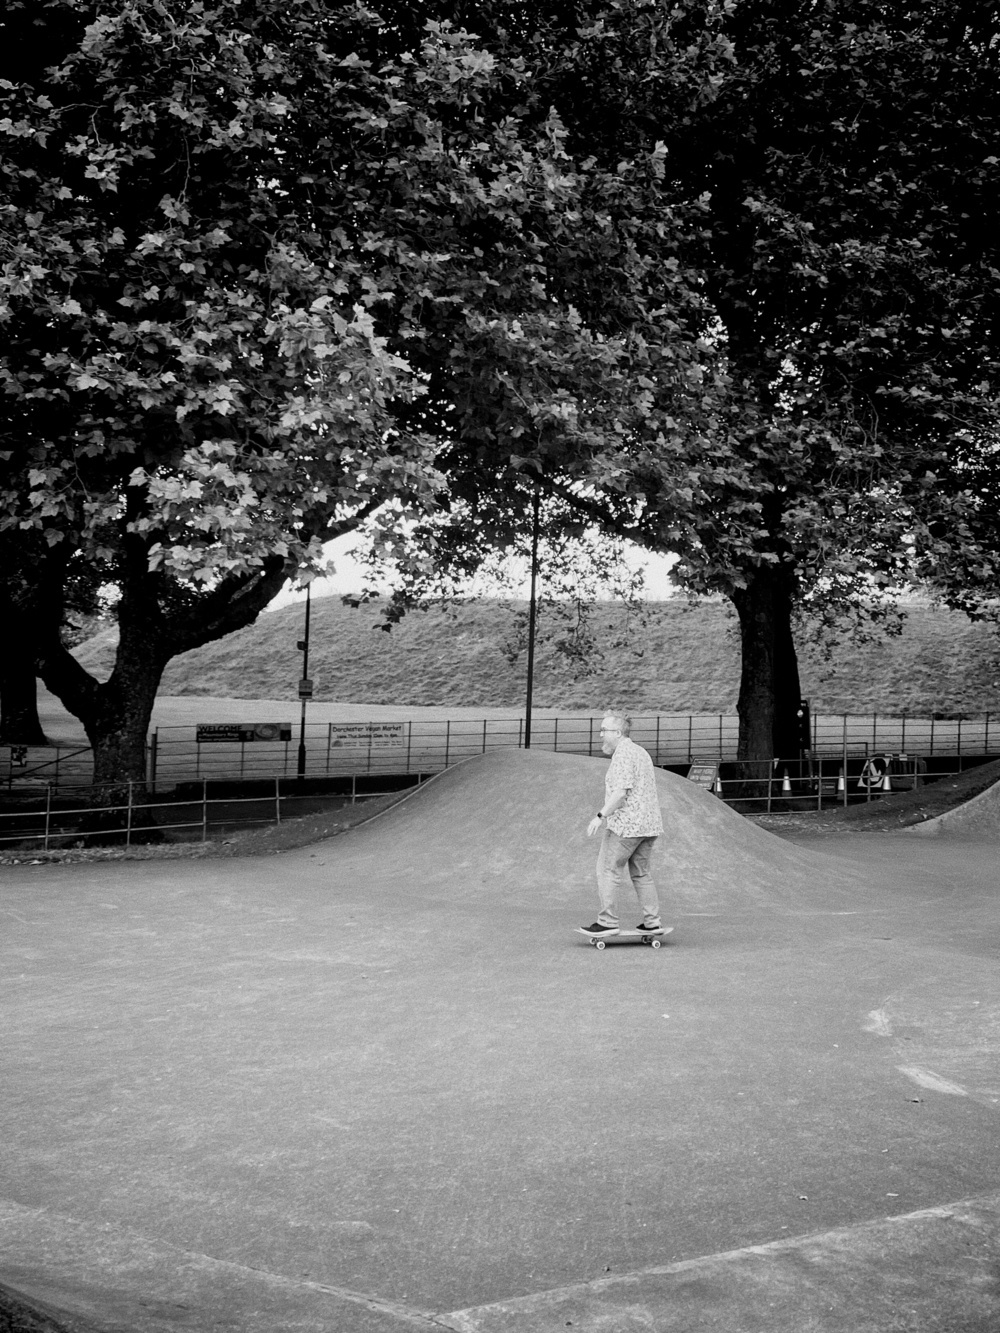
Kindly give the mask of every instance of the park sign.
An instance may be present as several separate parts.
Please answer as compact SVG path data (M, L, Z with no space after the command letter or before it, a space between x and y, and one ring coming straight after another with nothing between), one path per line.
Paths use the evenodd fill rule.
M198 724L196 730L196 740L198 744L216 742L216 743L285 742L291 741L292 729L291 723L226 723L224 724Z

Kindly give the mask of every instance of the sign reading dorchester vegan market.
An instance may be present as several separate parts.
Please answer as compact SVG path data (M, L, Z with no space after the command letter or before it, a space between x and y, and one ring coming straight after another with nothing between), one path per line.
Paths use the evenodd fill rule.
M356 723L330 724L330 748L364 749L386 747L402 747L405 743L405 723Z

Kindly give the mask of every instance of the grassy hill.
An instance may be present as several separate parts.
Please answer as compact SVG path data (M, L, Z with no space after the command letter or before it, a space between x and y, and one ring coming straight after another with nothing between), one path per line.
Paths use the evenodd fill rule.
M511 665L503 646L516 638L518 606L488 601L413 613L389 633L379 632L379 605L351 609L334 596L312 602L310 665L318 699L345 703L456 706L520 706L524 697L524 652ZM725 604L707 601L691 605L681 598L648 604L644 623L630 626L625 645L612 646L625 636L622 608L602 604L594 611L593 628L602 650L589 654L583 675L549 644L542 644L536 659L536 706L571 709L600 708L613 699L641 712L734 712L739 680L739 646L735 620ZM994 630L956 614L916 604L910 608L902 636L867 645L840 640L830 660L806 642L799 651L803 690L815 711L929 715L933 712L986 713L1000 707L1000 642ZM293 698L302 660L294 645L304 632L302 604L263 614L252 627L172 660L162 681L161 694L248 698ZM101 679L108 674L114 654L115 630L104 630L75 650L80 662Z

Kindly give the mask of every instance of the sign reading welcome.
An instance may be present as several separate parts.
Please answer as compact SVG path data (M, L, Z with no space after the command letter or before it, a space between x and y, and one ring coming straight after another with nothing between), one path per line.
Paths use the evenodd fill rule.
M196 740L199 744L208 742L245 743L258 741L273 742L286 742L292 739L292 727L290 723L255 723L249 724L227 723L225 724L198 724L196 730Z

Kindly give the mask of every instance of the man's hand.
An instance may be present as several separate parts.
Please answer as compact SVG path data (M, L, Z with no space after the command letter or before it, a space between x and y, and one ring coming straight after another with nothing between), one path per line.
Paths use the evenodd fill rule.
M594 836L601 826L602 821L600 816L595 816L590 822L587 829L587 836L590 837Z

